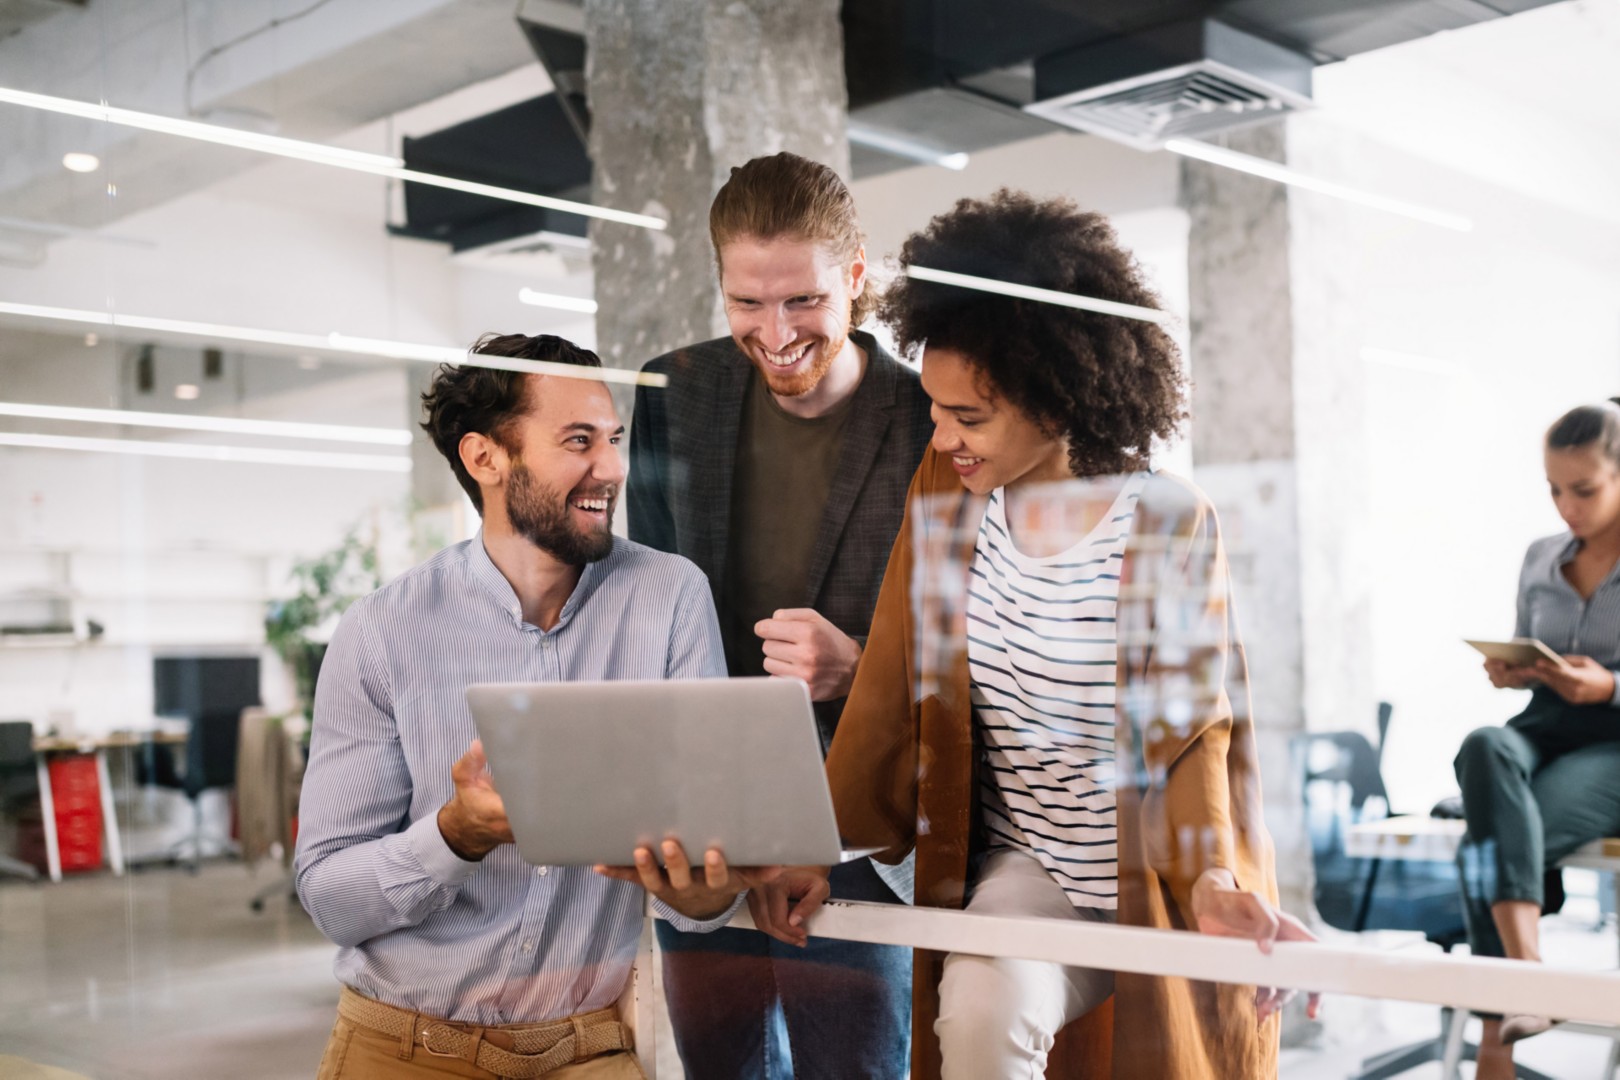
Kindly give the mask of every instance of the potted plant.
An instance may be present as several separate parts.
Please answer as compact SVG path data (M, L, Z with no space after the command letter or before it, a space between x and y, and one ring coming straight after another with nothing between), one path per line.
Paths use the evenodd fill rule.
M321 555L293 564L290 577L297 589L293 596L268 603L265 621L266 640L293 672L298 698L306 709L312 704L316 679L327 641L339 617L351 603L382 585L376 541L361 538L358 529L350 531L336 548Z

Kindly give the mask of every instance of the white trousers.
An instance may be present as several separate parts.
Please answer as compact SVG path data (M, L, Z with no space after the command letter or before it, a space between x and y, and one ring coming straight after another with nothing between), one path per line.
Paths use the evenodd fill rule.
M1113 972L1021 959L981 957L954 953L946 956L940 991L940 1011L934 1027L943 1055L943 1080L1042 1080L1057 1031L1103 1002L1113 992ZM1076 908L1043 866L1032 855L1010 850L994 852L987 860L967 908L970 913L1113 922L1113 911Z

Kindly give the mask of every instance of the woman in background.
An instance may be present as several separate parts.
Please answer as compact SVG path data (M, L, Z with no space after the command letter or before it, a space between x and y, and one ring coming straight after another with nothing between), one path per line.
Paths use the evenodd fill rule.
M1474 954L1538 961L1544 873L1589 841L1620 831L1620 525L1620 399L1570 410L1548 430L1543 451L1551 498L1568 531L1533 542L1528 549L1519 580L1515 636L1536 638L1564 657L1562 666L1546 660L1525 668L1487 660L1485 671L1495 687L1533 690L1528 706L1504 725L1481 728L1468 735L1455 761L1468 830L1459 858L1470 941ZM1546 1031L1554 1021L1542 1016L1512 1015L1485 1023L1476 1076L1481 1080L1511 1080L1513 1042Z

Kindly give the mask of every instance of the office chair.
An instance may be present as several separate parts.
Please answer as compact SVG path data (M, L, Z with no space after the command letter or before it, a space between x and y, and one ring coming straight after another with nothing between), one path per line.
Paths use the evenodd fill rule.
M1321 918L1335 928L1357 933L1376 929L1418 931L1447 953L1466 938L1457 868L1451 863L1350 858L1344 854L1344 836L1349 826L1393 815L1380 767L1382 746L1392 710L1386 702L1379 709L1380 746L1374 747L1360 732L1334 732L1299 735L1290 743L1302 783L1303 802L1315 876L1314 899ZM1442 1008L1440 1031L1435 1037L1369 1057L1349 1080L1385 1080L1429 1062L1443 1062L1448 1080L1455 1080L1459 1061L1476 1059L1477 1047L1462 1038L1467 1015L1447 1006ZM1520 1080L1552 1080L1521 1064L1515 1067Z
M0 811L11 813L30 804L38 806L39 793L36 758L33 749L33 727L29 721L0 721ZM39 880L40 872L34 865L0 852L0 874L20 877L33 881Z
M184 862L192 873L196 873L203 858L221 854L238 855L240 847L228 836L205 830L200 800L204 791L235 786L240 717L236 713L208 712L190 718L184 753L184 772L171 782L162 768L155 769L149 779L161 786L176 786L186 795L192 810L191 832L162 853L140 862Z

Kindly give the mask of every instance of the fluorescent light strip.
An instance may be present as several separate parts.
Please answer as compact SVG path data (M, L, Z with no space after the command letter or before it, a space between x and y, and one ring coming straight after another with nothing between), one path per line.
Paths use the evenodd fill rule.
M397 168L405 164L401 158L335 147L217 125L113 107L106 105L0 87L0 102L162 133L285 157L344 167Z
M1177 154L1246 173L1461 232L1471 231L1475 225L1466 217L1361 190L1341 183L1309 175L1272 161L1192 140L1170 139L1164 148Z
M186 415L126 410L0 402L0 416L214 432L398 446L409 446L412 437L409 430L198 415Z
M1164 324L1174 321L1171 314L1161 310L1100 299L969 275L917 266L909 266L904 269L907 276L921 280L1107 314Z
M896 156L957 171L964 170L969 161L969 155L964 152L949 152L853 121L847 124L847 138L850 143L878 150Z
M344 166L355 170L441 188L485 196L506 201L566 212L613 222L655 230L667 229L667 222L661 218L618 210L527 192L402 168L362 168L354 166Z
M518 298L522 303L534 306L595 315L599 306L594 299L539 292L525 287L519 290Z
M607 367L598 368L475 354L456 348L342 335L336 332L326 335L277 331L189 321L0 301L0 314L127 329L144 330L231 341L273 345L302 350L478 367L658 388L668 386L668 376Z
M656 230L664 230L668 224L663 219L408 169L401 158L352 150L120 108L0 87L0 103L8 103L289 158L586 216Z
M307 467L341 468L368 471L408 473L412 465L408 456L305 451L216 445L60 436L25 433L0 433L0 446L109 453L129 455Z

